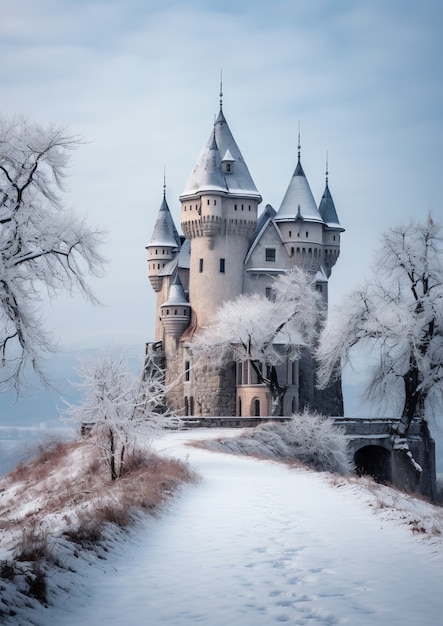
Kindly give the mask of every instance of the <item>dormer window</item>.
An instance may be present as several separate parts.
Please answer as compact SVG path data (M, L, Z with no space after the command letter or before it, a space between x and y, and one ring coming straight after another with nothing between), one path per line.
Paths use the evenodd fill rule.
M233 157L231 153L228 148L222 160L222 171L227 174L229 174L233 172L235 159Z

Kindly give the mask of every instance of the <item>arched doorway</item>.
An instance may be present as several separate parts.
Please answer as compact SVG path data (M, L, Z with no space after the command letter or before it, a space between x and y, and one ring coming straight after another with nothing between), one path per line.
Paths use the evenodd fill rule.
M354 453L354 461L357 475L369 475L373 477L376 482L392 482L391 461L391 453L388 449L375 445L369 445L361 448Z
M251 415L258 417L260 416L260 401L258 398L254 398L252 401L252 406Z

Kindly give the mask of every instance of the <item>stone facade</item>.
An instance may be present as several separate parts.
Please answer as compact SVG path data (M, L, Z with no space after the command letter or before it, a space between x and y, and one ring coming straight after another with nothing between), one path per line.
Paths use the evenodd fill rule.
M240 416L269 415L271 410L270 394L266 386L258 384L251 372L238 370L239 365L232 363L218 371L211 363L200 363L196 368L189 351L193 336L202 328L210 325L216 311L225 302L243 294L261 293L272 298L272 288L275 278L293 268L300 267L313 275L317 289L327 305L329 276L340 254L340 237L343 230L339 222L326 177L326 185L320 204L316 204L301 164L299 141L296 167L278 212L269 205L259 214L259 206L262 200L228 125L220 103L220 110L207 143L203 148L180 198L182 237L178 233L167 204L165 192L151 240L147 247L149 280L157 295L156 312L156 342L161 342L165 363L169 405L179 415L209 416L213 415ZM314 388L315 365L307 352L296 363L288 363L280 368L279 381L288 387L284 400L284 414L289 415L306 407L333 415L343 415L343 406L340 382L322 393Z

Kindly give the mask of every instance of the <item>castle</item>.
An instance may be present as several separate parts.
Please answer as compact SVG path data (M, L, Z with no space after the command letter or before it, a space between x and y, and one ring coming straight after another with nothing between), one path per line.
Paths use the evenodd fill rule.
M207 143L203 148L180 197L182 237L178 232L168 206L164 187L163 199L147 251L149 280L156 294L156 355L162 359L168 388L167 404L179 415L270 416L270 395L266 385L258 384L252 368L233 363L218 370L209 363L195 376L189 347L195 332L210 324L218 308L225 302L243 294L262 293L271 298L275 277L297 266L315 276L315 288L321 293L326 306L328 298L328 279L340 253L340 237L343 232L328 185L328 172L324 192L317 206L301 164L299 138L298 147L298 161L278 211L267 205L260 215L258 207L262 200L225 118L220 93L220 109ZM316 390L314 382L315 374L312 356L307 353L301 359L282 368L279 374L287 387L282 414L289 415L306 407L331 415L344 415L340 382L323 391Z

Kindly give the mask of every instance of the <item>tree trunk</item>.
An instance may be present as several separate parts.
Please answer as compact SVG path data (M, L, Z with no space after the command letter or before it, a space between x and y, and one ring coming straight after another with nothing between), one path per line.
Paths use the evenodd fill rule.
M284 398L287 388L286 386L281 386L278 381L277 371L274 365L270 369L269 388L271 393L272 399L272 416L283 416L283 404Z
M262 371L262 365L261 363L251 359L250 363L256 373L258 382L267 386L271 395L271 416L283 416L283 401L288 386L281 387L278 381L277 371L275 366L270 366L267 368L269 373L269 378L264 378Z
M117 480L116 461L115 437L112 428L109 428L110 455L110 459L111 480Z
M411 423L414 418L424 418L424 414L425 394L419 389L420 381L420 374L414 357L410 356L409 371L403 376L405 395L404 407L397 431L400 436L405 437L407 434Z

